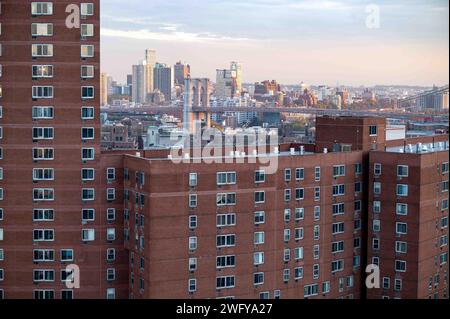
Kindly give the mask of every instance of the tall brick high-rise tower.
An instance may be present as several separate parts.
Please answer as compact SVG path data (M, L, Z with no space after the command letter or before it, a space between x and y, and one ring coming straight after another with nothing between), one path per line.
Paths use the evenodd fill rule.
M106 187L101 187L105 172L99 169L100 158L100 85L100 33L99 22L100 1L59 0L51 1L3 0L0 4L0 75L0 203L0 297L9 298L93 298L120 297L120 293L113 284L118 281L115 266L117 258L115 242L119 236L115 234L116 217L106 206ZM67 275L65 269L68 264L78 264L81 274L81 288L74 291L67 288L64 281ZM71 13L73 18L72 22L79 22L79 27L67 28L66 19Z

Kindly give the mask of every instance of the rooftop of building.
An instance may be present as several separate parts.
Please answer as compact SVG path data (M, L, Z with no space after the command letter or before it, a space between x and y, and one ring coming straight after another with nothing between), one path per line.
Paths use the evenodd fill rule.
M386 152L395 153L418 154L423 154L439 152L449 151L450 145L449 140L445 141L439 142L424 143L408 144L401 146L390 147L386 148Z

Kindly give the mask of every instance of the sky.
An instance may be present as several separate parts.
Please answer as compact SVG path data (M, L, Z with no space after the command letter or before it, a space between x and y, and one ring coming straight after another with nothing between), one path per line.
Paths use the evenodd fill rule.
M240 61L243 66L243 82L253 82L274 79L283 84L297 84L303 82L314 85L322 84L335 85L421 85L425 86L449 84L449 0L125 0L103 0L101 4L101 19L102 71L111 75L120 82L126 82L126 74L131 73L131 66L144 59L144 50L148 48L157 50L157 60L162 63L173 64L180 61L190 64L192 77L208 77L215 81L215 70L229 68L230 61Z

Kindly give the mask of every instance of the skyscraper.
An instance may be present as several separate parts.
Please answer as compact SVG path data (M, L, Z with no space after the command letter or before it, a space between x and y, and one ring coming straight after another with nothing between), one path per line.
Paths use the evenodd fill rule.
M145 87L146 95L147 95L153 92L154 88L154 74L153 69L156 63L156 52L155 50L147 49L145 52L145 80L146 82Z
M190 75L190 66L185 64L184 64L180 61L181 62L177 62L174 66L174 72L175 84L178 85L184 85L184 82L186 78Z
M171 100L173 85L174 87L174 81L173 68L165 64L160 63L156 63L154 70L154 89L160 90L164 95L166 102Z
M125 283L119 275L112 281L107 281L107 273L119 272L120 267L116 268L120 253L118 219L107 220L107 209L115 209L113 200L108 203L102 185L106 185L106 170L102 169L100 158L100 21L100 0L92 0L87 3L76 0L65 0L49 2L37 2L6 0L1 2L0 20L2 52L0 62L3 72L0 84L3 91L0 101L3 115L0 120L0 205L0 298L53 299L124 297L116 288ZM66 12L67 5L77 5L82 15L81 28L66 28ZM65 285L72 273L79 274L80 288L75 290ZM114 182L108 186L115 195ZM75 264L79 271L74 268L65 268L70 264Z
M142 104L146 102L147 94L147 72L146 70L147 66L145 61L144 61L137 65L133 65L132 70L132 100L133 102Z
M230 69L220 69L216 70L216 83L215 96L222 99L234 97L240 97L242 90L242 65L237 62L231 62Z
M100 105L102 106L107 105L108 101L108 75L105 73L101 73L100 78L101 76L100 83Z

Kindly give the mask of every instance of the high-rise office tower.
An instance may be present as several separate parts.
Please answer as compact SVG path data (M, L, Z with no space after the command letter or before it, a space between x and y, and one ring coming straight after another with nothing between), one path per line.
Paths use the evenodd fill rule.
M108 101L108 75L105 73L101 73L100 78L100 105L102 106L107 105Z
M165 64L160 63L156 63L154 70L154 89L160 90L164 95L166 102L171 100L173 85L174 87L174 81L173 68Z
M146 80L145 78L146 84L146 93L147 95L153 92L154 88L154 77L153 70L155 66L156 62L156 52L155 50L147 49L145 52L145 63L146 61L145 68L145 74Z
M118 287L126 288L127 277L123 282L116 260L122 259L118 218L113 218L114 200L114 182L109 187L111 191L106 191L106 173L100 160L100 22L100 1L67 0L40 2L5 0L0 2L1 46L0 63L2 71L0 82L2 93L0 100L0 188L0 298L52 299L125 297ZM82 15L80 28L66 28L66 11L67 5L77 5ZM70 263L79 268L80 289L73 289L65 283L75 268L66 268ZM111 196L107 202L107 192Z
M182 62L177 62L174 66L174 72L175 84L178 85L182 85L186 84L184 82L186 78L190 75L190 65L183 64Z
M230 69L220 69L216 70L216 81L215 96L222 99L234 97L240 97L242 90L242 65L237 62L231 62Z
M140 103L142 104L146 102L147 94L147 81L146 75L147 73L146 68L147 66L145 61L144 61L137 65L133 65L132 70L132 101L136 103Z

